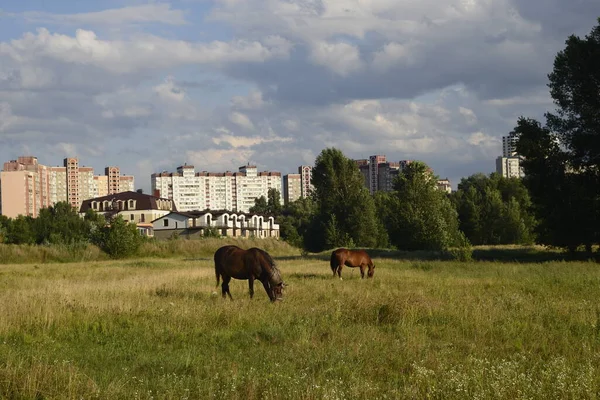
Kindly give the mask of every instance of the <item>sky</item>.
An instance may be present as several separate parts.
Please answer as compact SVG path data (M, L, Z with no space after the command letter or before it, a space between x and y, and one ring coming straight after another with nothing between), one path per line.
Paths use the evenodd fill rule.
M501 154L501 136L509 134L521 115L540 119L555 108L548 92L547 81L556 53L564 48L568 35L586 36L600 17L600 2L596 0L184 0L166 2L135 0L0 0L0 163L25 155L37 156L42 165L61 165L65 157L78 157L81 165L93 167L96 174L102 174L106 165L118 165L124 174L135 175L135 186L149 193L151 173L165 171L174 172L179 165L194 165L197 171L230 172L250 162L260 170L296 174L299 165L313 165L322 149L334 147L353 159L385 154L388 161L423 160L442 178L450 178L454 189L462 177L495 171L495 158Z

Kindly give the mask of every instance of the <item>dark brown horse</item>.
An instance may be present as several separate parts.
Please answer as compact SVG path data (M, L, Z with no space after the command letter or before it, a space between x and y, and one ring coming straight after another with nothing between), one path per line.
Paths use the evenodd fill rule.
M368 278L372 278L374 274L374 269L375 267L369 255L363 250L352 250L341 248L332 252L331 257L330 264L334 278L337 272L339 278L341 279L341 272L344 265L351 267L360 267L361 278L364 278L366 268L368 267Z
M233 245L228 245L220 248L214 253L215 270L217 282L217 287L222 276L222 295L224 299L227 294L231 300L232 298L229 288L229 283L232 278L249 281L249 290L251 299L254 294L254 280L259 280L263 285L271 301L282 300L282 291L284 284L279 271L270 255L264 250L257 248L253 248L245 250Z

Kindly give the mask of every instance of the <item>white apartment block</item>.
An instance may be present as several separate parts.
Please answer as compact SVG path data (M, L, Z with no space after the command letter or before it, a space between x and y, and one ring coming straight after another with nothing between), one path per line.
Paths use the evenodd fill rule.
M314 186L312 184L312 166L306 165L302 165L298 167L298 172L301 177L301 197L305 198L309 196L312 191L314 190Z
M522 178L524 175L524 171L520 164L520 157L498 157L496 160L496 172L502 176L506 178L513 178L511 177Z
M164 172L152 174L151 181L153 195L164 198L172 199L175 203L178 211L185 212L189 211L216 210L226 210L240 212L247 212L255 204L255 199L262 196L267 197L269 189L277 189L281 194L282 182L280 172L258 172L256 166L246 165L239 168L239 172L233 173L229 171L222 173L196 172L194 166L185 165L177 168L177 173Z
M516 144L518 139L516 135L517 134L512 133L508 135L510 136L504 136L502 137L502 141L503 149L502 156L507 158L511 157L515 157L517 154L516 148Z

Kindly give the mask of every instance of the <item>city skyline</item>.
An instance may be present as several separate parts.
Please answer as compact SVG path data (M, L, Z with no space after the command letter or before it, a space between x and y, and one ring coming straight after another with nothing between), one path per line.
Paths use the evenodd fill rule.
M56 160L75 154L89 166L119 165L125 173L143 178L136 187L149 191L151 173L177 168L182 162L219 171L234 170L249 162L266 171L294 172L298 165L312 165L322 149L336 147L352 160L368 154L385 154L389 160L413 159L425 161L440 177L448 177L454 186L463 178L479 172L492 173L505 136L514 128L520 115L542 119L545 112L555 110L546 85L556 55L570 34L585 36L600 14L600 6L595 0L583 0L573 7L568 3L516 0L479 1L445 0L414 2L335 0L205 1L178 0L159 2L120 0L93 2L27 0L3 4L0 14L0 159L9 160L26 153Z

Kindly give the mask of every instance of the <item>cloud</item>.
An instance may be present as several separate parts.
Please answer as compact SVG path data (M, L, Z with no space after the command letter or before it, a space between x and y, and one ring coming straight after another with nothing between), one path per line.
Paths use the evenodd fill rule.
M164 2L77 14L19 13L19 17L40 28L0 36L0 157L12 160L23 152L43 156L42 162L52 165L73 154L99 169L113 163L136 175L136 186L149 189L149 171L170 170L186 162L214 172L236 169L250 160L262 169L293 173L299 164L311 164L324 147L338 147L350 158L364 158L373 154L385 154L389 160L421 159L455 183L464 175L493 171L495 157L501 153L500 137L512 129L521 115L539 118L553 106L545 86L555 53L563 48L568 33L586 34L600 11L592 0L567 6L563 1L517 0L427 0L408 2L393 0L215 0L208 2L186 2L186 12Z
M183 25L187 23L185 16L185 12L181 10L172 9L171 5L164 3L157 3L155 4L145 4L85 13L65 14L57 14L35 11L24 12L20 14L13 13L12 16L25 19L27 22L37 24L49 24L72 25L76 26L83 25L97 25L120 26L131 24L139 24L158 23L170 25Z
M345 76L362 68L362 64L359 52L356 47L346 43L330 43L322 41L313 44L310 57L311 61L318 65L324 66L340 76Z
M258 41L238 40L230 42L214 41L207 43L195 43L179 40L171 40L149 35L140 35L128 40L101 40L93 31L78 29L74 36L52 33L44 28L39 28L37 34L27 33L20 39L0 43L0 59L5 58L19 65L36 64L40 69L46 59L65 65L80 65L99 68L114 74L125 74L148 70L158 70L172 68L187 64L218 64L247 62L252 63L261 63L273 57L285 57L289 48L284 40L271 40L269 45L264 45Z
M267 137L255 136L251 137L237 136L226 134L213 138L212 142L216 144L216 145L227 144L235 148L247 148L258 145L263 143L282 142L289 142L292 140L289 138L275 137Z

